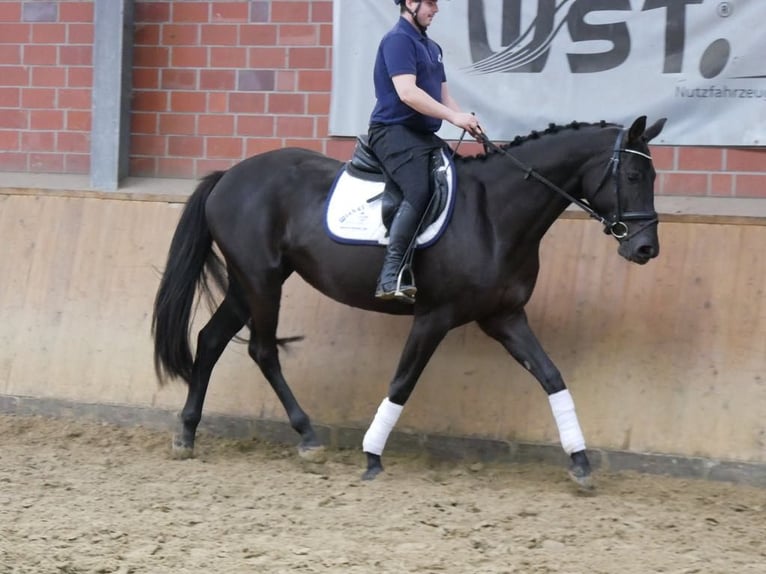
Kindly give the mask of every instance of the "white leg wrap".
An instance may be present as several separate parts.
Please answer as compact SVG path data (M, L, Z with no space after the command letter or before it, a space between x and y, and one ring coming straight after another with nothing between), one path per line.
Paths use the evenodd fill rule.
M551 407L559 432L561 443L563 448L568 455L585 449L585 442L577 417L573 400L569 391L566 389L548 396Z
M381 455L385 446L387 440L403 409L403 406L394 404L386 397L380 405L372 423L365 434L363 441L363 451L377 455Z

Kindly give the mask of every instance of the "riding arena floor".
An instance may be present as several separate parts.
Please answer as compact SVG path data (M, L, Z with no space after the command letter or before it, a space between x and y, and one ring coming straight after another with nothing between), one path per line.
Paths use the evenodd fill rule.
M360 451L327 450L324 462L307 462L293 449L256 440L235 440L200 434L195 459L172 460L167 432L66 419L2 415L0 419L0 574L54 573L63 574L261 573L428 574L454 573L595 574L766 574L766 490L726 483L635 474L597 472L594 492L581 492L559 466L443 462L412 456L384 456L385 472L374 481L361 482L364 459Z

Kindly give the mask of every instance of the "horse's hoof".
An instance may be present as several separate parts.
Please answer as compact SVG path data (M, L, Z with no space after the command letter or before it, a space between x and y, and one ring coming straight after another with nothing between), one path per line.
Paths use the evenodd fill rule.
M297 449L300 458L308 462L317 463L324 463L327 459L327 455L325 447L322 445L306 445L300 444Z
M194 457L194 450L193 445L189 445L178 438L180 437L174 437L172 443L171 453L171 457L176 460L184 460L189 459Z
M575 482L582 491L587 492L592 492L596 489L591 475L579 475L574 469L570 469L568 473L569 477Z
M364 481L369 481L375 479L383 470L382 462L380 455L378 455L366 452L367 464L367 470L362 474L361 479Z

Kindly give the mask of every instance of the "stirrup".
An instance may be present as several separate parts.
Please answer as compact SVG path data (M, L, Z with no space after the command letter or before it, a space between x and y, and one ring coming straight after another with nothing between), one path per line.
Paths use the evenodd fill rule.
M409 264L404 264L397 275L396 284L393 290L385 290L384 284L379 284L377 291L376 289L375 297L382 300L394 300L405 303L414 304L417 290L412 272ZM411 284L402 285L405 269L410 276Z

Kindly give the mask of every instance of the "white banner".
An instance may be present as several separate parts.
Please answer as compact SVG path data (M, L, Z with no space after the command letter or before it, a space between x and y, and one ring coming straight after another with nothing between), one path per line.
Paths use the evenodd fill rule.
M638 115L647 115L650 122L667 116L667 126L653 143L702 146L766 146L766 35L760 27L766 20L766 0L442 0L428 34L442 46L450 91L465 111L475 111L489 137L501 141L544 128L550 123L609 121L628 125ZM379 40L400 15L393 0L334 0L333 78L329 133L349 137L365 132L374 101L372 70ZM461 132L446 123L439 135L456 140Z

